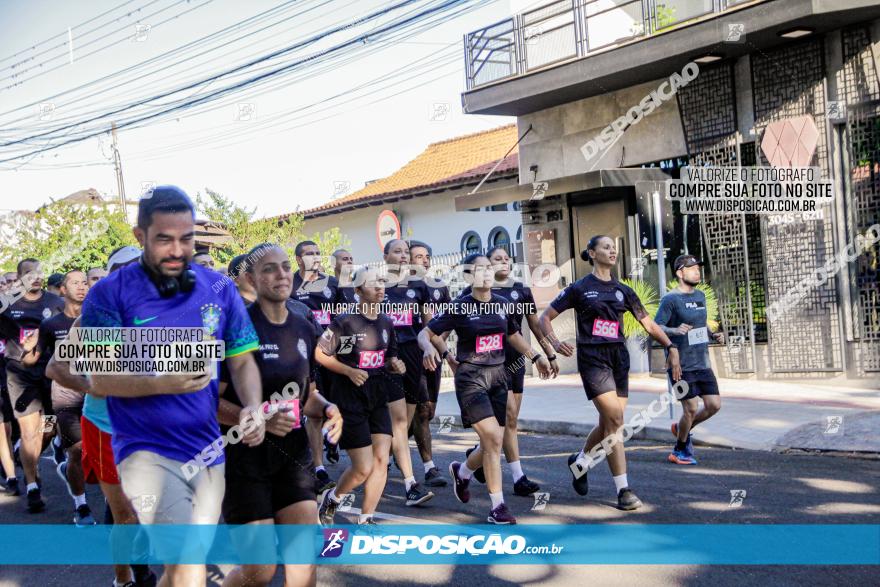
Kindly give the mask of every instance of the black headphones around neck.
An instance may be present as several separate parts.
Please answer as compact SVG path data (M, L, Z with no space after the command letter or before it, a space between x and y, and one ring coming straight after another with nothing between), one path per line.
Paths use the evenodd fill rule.
M146 273L157 289L159 294L162 298L170 298L180 292L185 293L189 293L194 289L196 282L196 273L187 267L178 277L165 276L155 271L146 264L142 255L139 259L139 262Z

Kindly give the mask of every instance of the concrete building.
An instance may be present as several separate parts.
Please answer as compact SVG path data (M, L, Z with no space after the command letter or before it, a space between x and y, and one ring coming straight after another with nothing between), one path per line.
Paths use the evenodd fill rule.
M880 220L880 19L880 3L845 0L826 2L807 0L597 0L550 2L464 35L467 87L461 98L466 113L516 115L519 133L519 187L503 186L456 198L459 210L520 200L524 232L550 237L567 281L580 278L589 270L576 256L592 233L615 234L621 248L618 276L640 276L659 289L670 275L669 260L686 251L701 256L708 263L707 276L719 298L720 318L730 342L712 349L719 372L728 377L812 380L845 378L852 384L877 388L880 377L880 249L876 243L854 262L810 290L806 298L780 320L768 321L765 310ZM768 144L801 144L811 166L821 167L824 178L833 182L835 198L813 215L680 214L677 203L654 200L649 182L678 176L681 166L769 166ZM669 96L670 76L683 76L695 62L700 73ZM793 123L813 130L779 140L774 133ZM657 106L650 113L629 114L647 99ZM530 199L537 185L545 192L543 200ZM651 360L656 367L662 358L656 350ZM667 263L658 266L658 247ZM662 93L658 106L651 93Z

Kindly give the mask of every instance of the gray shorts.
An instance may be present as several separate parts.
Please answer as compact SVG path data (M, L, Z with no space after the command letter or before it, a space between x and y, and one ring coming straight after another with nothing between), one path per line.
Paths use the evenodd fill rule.
M148 451L136 451L124 459L117 467L122 487L137 514L140 524L144 525L152 548L156 556L167 564L199 563L210 549L214 535L214 528L219 522L225 490L225 463L202 469L188 481L181 470L183 463ZM170 532L163 532L158 526L167 524L182 525L200 525L196 527L176 529Z

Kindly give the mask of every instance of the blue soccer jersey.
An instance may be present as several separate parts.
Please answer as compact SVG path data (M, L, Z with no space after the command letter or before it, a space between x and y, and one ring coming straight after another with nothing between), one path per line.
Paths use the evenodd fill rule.
M93 286L84 301L82 315L82 327L171 327L182 328L203 327L215 338L224 340L227 358L256 350L259 344L256 332L236 288L215 286L223 278L219 273L197 265L190 266L196 275L196 285L190 293L179 293L169 298L162 298L140 264L132 264L111 274ZM117 464L135 451L146 450L180 462L188 461L217 439L220 434L217 418L218 381L214 378L206 388L193 393L130 398L108 397L107 406L113 431L112 447ZM222 457L215 460L212 464L225 462Z

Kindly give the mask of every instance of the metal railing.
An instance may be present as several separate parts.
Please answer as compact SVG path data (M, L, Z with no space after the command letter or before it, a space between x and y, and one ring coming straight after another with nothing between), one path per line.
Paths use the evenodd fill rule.
M683 22L712 13L718 13L747 0L556 0L467 34L464 38L466 80L467 90L496 81L520 75L551 64L585 56L593 52L657 33Z

